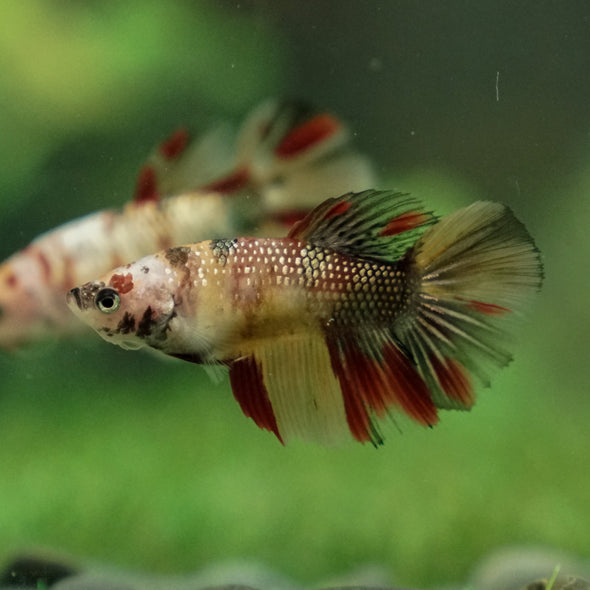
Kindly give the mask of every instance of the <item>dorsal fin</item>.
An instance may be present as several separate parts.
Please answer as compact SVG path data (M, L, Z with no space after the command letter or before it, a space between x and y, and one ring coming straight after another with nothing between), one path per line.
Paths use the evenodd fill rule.
M260 232L269 235L284 230L303 217L324 199L340 195L346 191L358 191L367 189L375 184L375 176L372 166L366 157L355 149L353 135L347 125L333 114L319 110L301 101L285 100L269 100L254 110L243 126L238 137L238 161L247 166L251 175L251 185L257 188L261 197L261 208L266 222Z
M208 191L208 185L220 186L219 192L232 192L238 183L238 171L233 169L234 151L234 137L230 128L224 125L220 125L201 135L193 135L184 127L179 128L153 149L140 171L136 185L134 200L139 203L147 201L156 201L161 198L199 189Z
M369 190L358 193L348 193L340 197L329 199L317 207L306 217L294 225L289 233L290 238L302 240L314 245L333 249L343 254L387 261L397 260L413 245L426 228L437 221L435 216L430 212L424 211L422 205L408 194L390 191Z
M268 168L280 168L281 163L276 160L290 160L310 152L324 144L327 138L337 136L339 131L343 131L343 124L329 113L321 113L311 106L301 101L287 100L283 101L269 100L256 107L245 121L237 137L238 161L250 161L255 169L261 168L260 173L266 174Z

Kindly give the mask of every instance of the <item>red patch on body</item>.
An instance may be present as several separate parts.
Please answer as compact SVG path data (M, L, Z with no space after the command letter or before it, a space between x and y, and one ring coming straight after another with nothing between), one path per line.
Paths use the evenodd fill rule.
M131 273L124 274L116 274L112 276L109 282L112 287L120 294L125 294L132 290L134 286L133 282L133 278Z
M248 170L244 167L227 176L220 179L221 180L214 181L202 187L202 190L215 192L225 194L236 192L245 186L249 182L250 176Z
M157 178L155 170L150 166L144 166L139 173L133 198L136 203L141 203L149 201L157 201L159 197L157 185Z
M380 231L379 236L383 237L396 235L415 228L427 222L429 219L429 215L419 212L407 212L390 220L384 228Z
M183 153L187 145L189 137L188 133L185 128L179 128L166 140L160 144L159 149L160 153L165 159L170 160L174 159Z
M49 261L45 254L40 250L36 250L36 257L42 270L43 279L47 284L50 280L51 276L51 266Z
M470 375L463 365L454 359L450 358L444 358L442 362L433 355L430 360L438 381L444 393L451 399L458 401L468 408L472 407L475 402L474 391Z
M248 356L235 361L230 364L229 374L230 382L234 396L246 416L250 418L261 428L273 432L280 442L284 444L280 434L274 413L263 378L260 367L253 356Z
M285 137L275 150L275 154L280 158L288 159L293 157L324 140L338 131L342 126L340 122L330 114L321 114L314 117L305 123L294 129Z
M15 273L11 273L6 276L5 281L6 285L11 288L13 288L17 286L18 282L18 278Z

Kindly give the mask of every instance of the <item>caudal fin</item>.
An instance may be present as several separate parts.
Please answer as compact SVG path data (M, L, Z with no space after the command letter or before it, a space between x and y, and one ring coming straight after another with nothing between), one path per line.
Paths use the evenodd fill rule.
M525 309L532 295L539 290L542 279L542 266L539 253L529 233L508 208L501 204L490 202L477 202L444 218L425 232L410 252L422 276L417 313L397 330L396 334L414 360L420 373L430 388L435 404L442 408L468 409L475 402L472 375L488 385L490 368L506 365L512 358L506 347L511 320Z

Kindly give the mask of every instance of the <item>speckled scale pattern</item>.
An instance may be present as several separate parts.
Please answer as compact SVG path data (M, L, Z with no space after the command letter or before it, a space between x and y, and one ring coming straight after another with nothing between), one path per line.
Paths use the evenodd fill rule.
M214 261L223 268L213 271L215 275L231 275L235 284L232 290L238 303L264 300L266 291L304 290L307 295L308 311L324 318L347 324L369 321L392 322L401 315L411 310L413 299L412 294L418 292L418 278L408 272L409 264L403 259L394 265L374 261L351 258L331 250L312 246L301 241L290 239L265 239L241 238L237 240L218 240L209 242ZM197 269L198 281L206 287L208 280L205 264ZM254 298L251 290L257 291Z

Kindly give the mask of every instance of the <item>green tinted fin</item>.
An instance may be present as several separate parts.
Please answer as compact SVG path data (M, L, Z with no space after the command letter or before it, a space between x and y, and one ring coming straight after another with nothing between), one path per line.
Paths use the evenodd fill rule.
M416 241L427 227L436 222L435 216L430 212L425 211L420 203L408 194L390 191L368 190L358 193L348 193L342 196L325 201L292 227L288 237L308 242L313 245L332 249L342 254L389 262L397 261Z

